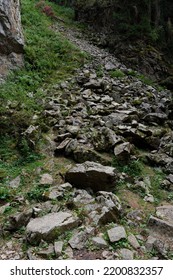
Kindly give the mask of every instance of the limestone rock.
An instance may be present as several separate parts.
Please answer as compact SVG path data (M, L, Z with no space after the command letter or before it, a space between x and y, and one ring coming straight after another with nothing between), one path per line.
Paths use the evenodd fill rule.
M18 188L20 184L21 179L20 176L17 176L16 178L11 181L10 180L9 186L12 188Z
M7 230L13 231L14 230L20 229L22 226L26 226L30 219L31 219L33 211L31 210L33 209L29 209L29 210L19 213L16 214L9 217L9 225L7 226Z
M71 169L66 173L65 178L66 182L70 182L74 187L83 188L90 188L94 190L94 191L105 190L109 190L113 187L115 186L116 178L117 178L116 169L108 166L104 166L100 164L93 162L86 161L86 162L82 164L78 164Z
M133 248L136 249L140 248L140 245L136 238L133 234L132 234L128 236L128 241Z
M117 226L107 231L109 239L110 239L110 242L116 242L122 239L127 237L126 232L124 228L125 227L119 226Z
M93 244L97 247L100 248L104 248L108 247L108 245L105 240L101 237L93 237L92 240Z
M56 241L54 244L54 250L56 257L59 257L60 256L62 252L63 246L64 243L61 241Z
M49 190L48 191L44 193L44 198L50 199L54 199L63 198L65 194L65 193L69 192L72 188L71 184L67 183L63 184L58 186L56 186L49 188Z
M120 255L123 260L133 260L134 256L134 253L130 250L125 248L121 248L123 249L120 249Z
M53 177L49 174L46 173L42 175L39 183L41 185L49 185L53 184Z
M166 236L173 237L173 221L171 221L171 222L165 219L163 220L153 216L150 216L148 223L148 226L153 230L161 234L164 234Z
M54 246L51 244L49 244L48 248L42 249L37 252L37 254L43 258L49 259L50 256L54 254Z
M68 230L78 226L79 222L79 219L73 216L71 213L67 212L60 212L56 213L51 213L44 216L40 218L36 218L30 221L26 229L26 236L28 241L33 244L34 243L38 243L42 240L49 241L53 241L56 237L57 239L58 235L66 230Z
M24 44L24 40L21 23L20 8L20 1L18 0L10 0L6 1L0 0L0 66L1 64L0 71L0 77L4 78L8 72L10 70L23 66L23 56L22 56Z
M115 146L114 150L114 154L117 159L123 162L127 162L129 160L132 146L129 142L125 142L125 143L120 144L116 146Z
M69 241L70 242L68 242L72 249L83 249L86 241L87 241L88 235L86 231L81 231L76 233L75 233Z

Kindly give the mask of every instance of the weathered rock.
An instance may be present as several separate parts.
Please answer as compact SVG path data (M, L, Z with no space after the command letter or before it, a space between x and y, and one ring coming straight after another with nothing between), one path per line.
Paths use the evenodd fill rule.
M108 245L105 240L101 237L93 237L92 240L93 245L94 245L99 248L104 248L108 247Z
M88 161L82 164L78 164L67 172L65 176L66 181L71 183L74 187L83 188L90 188L95 191L104 190L109 190L113 187L115 187L115 184L117 177L116 169L108 166L104 166L100 164L94 162L90 162Z
M53 184L53 177L49 174L46 173L42 175L39 183L41 185L49 185Z
M51 199L63 198L65 194L65 193L69 192L72 188L71 184L67 183L63 184L58 186L56 186L49 188L49 190L48 191L44 193L44 198Z
M117 226L107 231L110 242L116 242L122 239L127 237L126 232L124 228L125 227L119 226Z
M69 259L73 259L73 249L69 246L64 250L65 258Z
M173 174L169 174L166 178L172 185L173 183Z
M23 56L22 56L24 44L24 40L21 23L20 10L20 5L19 0L13 1L15 0L3 1L1 0L0 3L0 58L0 77L4 78L8 71L16 68L19 67L23 66Z
M116 146L115 146L114 150L114 154L117 159L123 162L128 162L129 158L130 158L130 154L132 149L132 145L128 142L126 142L121 144L120 144Z
M69 245L73 248L71 249L83 249L87 240L88 236L88 235L86 231L81 231L76 233L75 233L69 241L69 243L68 241Z
M9 223L6 228L6 229L11 231L20 229L22 226L26 226L31 218L32 217L32 213L33 213L32 209L26 211L19 213L18 213L14 215L9 217Z
M29 222L26 229L26 236L28 241L33 244L35 243L39 243L41 240L52 241L56 238L58 237L58 235L66 230L68 230L78 226L79 222L79 219L72 215L71 213L67 212L59 212L57 213L51 213L44 216L40 218L36 218Z
M154 244L156 240L156 238L150 235L149 235L145 244L145 246L148 251L152 251L153 247L154 249Z
M140 248L140 245L138 241L134 235L132 234L128 236L128 241L133 248L136 249Z
M99 223L104 224L105 224L112 221L117 222L121 216L122 214L122 208L121 203L119 199L116 195L111 192L98 191L98 197L97 195L96 200L103 206L105 206L101 209L101 213L99 219Z
M173 205L165 205L163 206L157 207L156 209L156 213L157 217L173 223Z
M167 118L167 115L163 113L150 113L146 115L143 119L148 123L156 123L160 125L164 123Z
M41 256L42 258L49 259L54 253L54 246L51 244L49 244L48 248L42 249L37 252L37 255Z
M134 254L131 250L124 248L123 248L119 250L121 258L124 260L133 260L134 256Z
M157 166L161 166L163 170L165 170L166 173L173 173L173 158L163 153L159 153L161 152L158 153L148 154L146 157L150 164L153 165Z
M9 186L12 188L18 188L20 184L21 180L20 176L17 176L16 178L9 182Z
M163 235L168 236L173 237L173 224L172 220L171 222L169 221L160 219L153 216L152 215L149 219L148 224L149 228L150 228L155 231L161 234L165 234Z
M110 164L112 159L107 156L107 157L100 153L96 151L92 148L87 146L87 145L78 144L78 145L75 149L74 148L73 155L74 160L78 163L82 163L86 161L94 161L98 162L102 164Z
M92 203L95 203L95 201L94 197L90 195L87 191L82 189L81 191L80 189L75 191L73 201L75 205L79 208L82 205L88 205Z
M64 243L61 241L56 241L54 244L54 250L56 257L59 257L60 256L62 252L63 246Z

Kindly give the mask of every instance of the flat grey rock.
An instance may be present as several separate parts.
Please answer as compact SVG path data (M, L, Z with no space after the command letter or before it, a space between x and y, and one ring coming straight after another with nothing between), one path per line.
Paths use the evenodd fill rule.
M51 213L40 218L36 218L30 221L27 226L26 228L26 232L27 240L32 244L36 244L40 242L41 240L52 241L58 237L60 233L64 232L65 230L69 230L73 228L78 226L79 220L78 218L74 217L71 213L67 212L60 212L56 213Z
M122 239L127 237L126 232L123 226L117 226L107 231L110 242L116 242Z
M100 163L86 161L82 164L78 164L68 171L65 176L66 182L70 182L74 187L82 188L90 188L94 190L94 191L105 190L110 190L113 186L114 188L117 176L116 169L112 167L99 164Z

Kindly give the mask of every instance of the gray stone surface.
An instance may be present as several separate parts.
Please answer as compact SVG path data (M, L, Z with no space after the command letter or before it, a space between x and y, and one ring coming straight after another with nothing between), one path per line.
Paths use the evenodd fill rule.
M123 226L117 226L107 231L110 242L116 242L122 239L127 237L126 232Z
M63 247L63 243L64 245L63 241L56 241L54 244L54 250L56 257L59 257L61 255Z
M88 235L86 231L82 231L75 233L69 241L69 243L68 241L69 245L73 248L71 249L83 249L84 246L86 241L87 241Z
M52 185L53 183L53 179L52 175L51 175L47 173L43 174L42 173L41 178L39 184L42 185Z
M79 222L79 219L73 216L72 213L66 212L59 212L57 213L51 213L44 216L40 218L36 218L30 221L26 228L26 235L28 242L33 243L39 243L41 240L52 241L59 236L59 234L66 230L68 230L78 226Z
M128 241L133 248L136 249L140 248L140 245L136 237L132 234L128 236Z
M134 253L130 250L125 248L121 248L123 249L120 249L120 255L123 260L133 260L134 256Z
M101 237L93 237L92 240L93 243L96 247L101 248L107 248L108 246L108 245L105 240Z
M153 216L150 216L148 223L149 228L150 228L155 231L166 236L173 237L173 222L170 222L166 220L163 220Z
M10 0L6 1L0 0L0 66L1 64L0 71L0 79L5 77L9 70L16 69L14 68L23 66L23 57L21 54L23 53L24 41L23 33L21 24L20 7L20 1L18 0Z
M90 162L88 161L82 164L78 164L67 172L65 176L66 181L71 183L74 187L85 188L90 188L94 190L94 191L105 190L109 190L116 185L115 184L117 178L116 169L108 166L104 166L100 164L95 162Z

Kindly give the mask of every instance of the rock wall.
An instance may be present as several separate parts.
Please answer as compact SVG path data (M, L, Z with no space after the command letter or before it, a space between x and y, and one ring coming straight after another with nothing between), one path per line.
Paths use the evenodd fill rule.
M0 81L4 80L3 79L7 74L9 70L12 70L23 65L23 57L22 52L23 54L24 41L21 23L20 6L20 0L0 0Z

